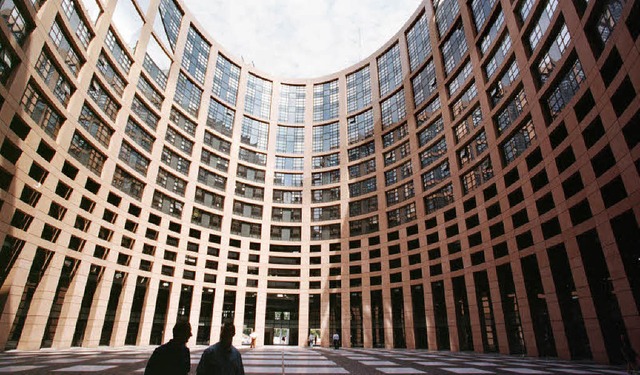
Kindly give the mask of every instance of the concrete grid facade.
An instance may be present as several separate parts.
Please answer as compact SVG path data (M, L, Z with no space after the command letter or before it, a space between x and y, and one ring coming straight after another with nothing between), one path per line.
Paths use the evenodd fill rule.
M306 345L310 330L318 332L325 347L336 330L346 346L469 350L620 362L619 334L627 334L635 348L640 348L640 161L639 36L640 2L629 0L586 1L528 0L425 1L392 39L367 59L338 73L310 80L276 78L243 63L209 37L181 0L80 0L2 0L0 92L0 242L0 349L27 349L161 344L178 318L190 320L197 345L215 342L223 320L233 320L239 332L257 331L259 345Z

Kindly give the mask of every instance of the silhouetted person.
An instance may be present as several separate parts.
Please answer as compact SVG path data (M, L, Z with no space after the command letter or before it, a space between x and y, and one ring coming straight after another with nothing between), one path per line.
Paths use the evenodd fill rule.
M186 321L181 321L176 323L173 329L173 339L155 349L149 360L145 369L145 375L185 375L189 373L191 365L190 360L190 350L186 347L186 343L192 335L190 323Z
M338 349L339 347L340 336L338 332L337 332L333 335L333 339L334 349Z
M244 369L240 352L236 348L232 346L232 339L235 334L235 327L232 323L228 322L223 325L220 335L220 342L208 347L203 353L197 368L197 375L244 375Z

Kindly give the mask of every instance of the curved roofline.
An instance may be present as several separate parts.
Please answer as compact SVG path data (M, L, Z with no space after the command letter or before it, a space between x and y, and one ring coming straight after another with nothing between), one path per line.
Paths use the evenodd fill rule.
M185 0L172 0L178 3L190 22L194 24L200 34L211 43L213 50L217 50L234 63L250 73L271 81L288 84L303 84L318 83L336 79L351 72L357 71L369 63L398 41L398 40L416 20L421 13L427 10L427 0L422 0L416 9L395 34L381 46L365 58L347 67L332 73L316 77L308 78L292 78L280 77L255 67L243 61L241 57L225 48L223 44L219 43L202 25L199 20L193 13L185 2Z

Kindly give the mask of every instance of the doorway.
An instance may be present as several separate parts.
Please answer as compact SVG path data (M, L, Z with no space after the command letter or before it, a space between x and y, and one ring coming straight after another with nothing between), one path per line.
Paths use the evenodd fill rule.
M265 345L298 345L298 320L299 300L298 295L280 294L268 294L267 299L265 326L265 334L264 341Z

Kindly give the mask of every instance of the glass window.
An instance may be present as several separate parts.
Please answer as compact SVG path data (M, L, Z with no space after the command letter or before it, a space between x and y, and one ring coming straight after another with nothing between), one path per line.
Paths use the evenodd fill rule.
M36 63L36 69L46 84L51 90L56 98L65 106L66 106L70 97L75 90L70 84L68 79L63 75L56 65L53 64L49 54L46 52L48 51L43 49Z
M108 148L110 141L110 139L114 132L114 130L103 122L94 112L94 111L87 106L87 104L84 104L80 115L78 121L81 126L86 130L100 143L104 146Z
M481 40L480 49L483 56L488 50L497 37L504 24L504 14L502 10L499 10L498 14L492 24L490 28L485 33Z
M75 3L71 0L63 0L61 5L64 13L69 21L70 26L72 30L75 30L75 33L84 48L87 49L89 43L93 37L93 35L83 18L80 17L81 12L79 12L77 7Z
M501 42L499 47L490 58L485 66L485 72L488 80L489 80L501 65L506 58L510 50L511 46L511 39L508 33L506 33Z
M211 98L206 122L207 126L227 136L231 136L233 131L233 125L235 117L235 111L227 107L216 100Z
M560 81L554 84L549 95L546 100L548 109L552 117L557 116L577 92L584 81L586 77L582 69L580 61L577 58L573 63L569 62L570 69L561 77Z
M450 175L449 161L446 160L440 164L432 169L422 174L421 178L423 187L423 191L428 191L440 182L449 177Z
M86 167L92 172L99 176L100 176L106 159L106 156L97 150L81 135L77 132L74 132L69 149L69 154Z
M606 43L622 15L622 11L626 2L625 0L608 0L599 17L597 21L597 31L599 35L602 42Z
M137 151L130 145L126 142L123 142L121 146L119 155L119 159L123 161L137 172L142 174L142 175L146 176L147 170L151 160L147 158Z
M401 125L383 135L383 147L386 148L392 145L396 142L400 140L405 138L408 134L408 127L406 123Z
M351 74L347 75L346 79L347 83L347 110L349 113L363 108L371 104L371 93L370 70L368 65L363 68Z
M446 32L457 17L459 13L459 9L458 0L434 0L433 4L435 11L435 15L436 23L439 33L441 38Z
M509 127L520 115L523 111L528 102L525 94L523 89L520 89L504 108L498 112L497 119L498 131L501 133Z
M444 130L444 123L442 117L440 117L430 125L418 133L418 139L420 148L425 145L434 139L439 134Z
M552 19L558 4L558 0L547 0L542 12L541 12L537 21L529 32L528 37L529 45L532 51L536 48L542 37L550 25L551 19Z
M371 217L363 219L351 221L349 223L349 232L350 236L357 236L377 232L379 229L378 215L376 215Z
M374 212L378 210L378 203L377 196L374 196L366 198L356 201L349 201L349 216L356 216L369 213Z
M197 32L193 26L189 28L189 29L182 59L182 67L187 71L199 82L203 85L206 72L211 45Z
M539 80L543 83L547 81L547 80L566 50L571 41L571 37L568 30L567 26L563 23L558 32L554 38L552 43L539 60L537 67Z
M322 189L316 190L312 190L312 203L325 203L340 200L340 187L334 187L332 188ZM300 197L300 203L302 202Z
M96 65L97 70L100 71L106 82L114 91L120 95L124 94L125 82L114 66L103 51L98 58Z
M339 123L336 123L318 126L313 126L313 152L324 152L339 148Z
M383 97L392 91L402 83L402 73L400 56L399 45L396 44L377 59L378 71L378 77L380 88L380 96Z
M472 74L472 67L470 61L465 64L463 69L448 83L447 87L449 92L449 96L453 98L460 88L465 86L466 81Z
M489 92L491 100L491 104L495 106L500 102L503 97L505 93L510 91L509 88L519 76L519 69L517 64L514 59L511 64L507 70L502 74L497 81L492 87Z
M160 92L153 87L149 81L143 76L145 75L140 75L138 81L137 88L152 105L158 110L160 110L164 99Z
M368 160L361 163L349 166L348 171L349 169L349 179L356 179L364 175L372 173L376 170L375 158Z
M125 132L134 142L147 151L150 152L155 141L155 137L154 137L143 128L130 118L129 117L127 124L125 128Z
M238 159L254 164L259 165L263 167L267 165L267 155L262 153L249 150L243 147L240 147L240 151L238 151Z
M340 165L340 160L339 153L330 154L321 156L316 156L312 157L312 169L316 169L331 167Z
M427 19L425 13L423 13L409 30L406 35L411 71L413 71L432 53Z
M504 143L501 147L505 165L510 163L523 153L530 146L532 141L537 137L533 123L530 118L526 123L513 133Z
M198 116L202 94L202 90L197 85L191 81L181 72L178 77L174 101L182 107L188 113L196 117Z
M338 95L339 91L338 84L338 80L333 81L320 84L314 85L314 121L326 121L338 117L339 103L339 99Z
M491 162L491 158L486 158L475 167L461 177L462 184L463 188L463 194L467 194L489 180L493 177L493 171Z
M304 123L305 103L305 86L298 86L282 84L280 87L280 92L279 115L278 121L283 122L300 124Z
M83 64L83 61L81 61L78 53L69 41L69 39L62 30L57 20L56 20L51 27L49 34L50 39L56 47L58 53L61 55L62 59L73 74L77 76L78 73Z
M471 130L476 128L482 121L482 109L478 106L458 124L454 128L454 132L456 143L463 139Z
M276 151L284 153L293 153L300 154L304 152L304 128L300 127L291 127L277 125Z
M479 31L485 23L488 17L491 13L491 10L496 2L496 0L472 0L471 7L476 28L476 31Z
M152 112L150 108L140 100L138 96L134 96L131 107L133 113L134 113L146 124L152 129L156 129L159 120L159 116Z
M186 158L174 152L165 146L163 149L161 156L161 160L164 164L181 173L185 175L188 175L191 162Z
M170 118L171 122L183 130L189 135L194 136L197 125L196 123L190 120L176 109L175 107L171 107Z
M303 174L293 173L285 173L275 172L274 175L274 182L273 180L274 185L280 186L299 187L303 187Z
M140 201L144 190L145 184L123 169L119 166L116 166L111 185L124 192L128 195Z
M424 203L426 214L430 214L454 202L453 189L452 184L450 183L432 193L428 195L424 198Z
M402 89L381 103L381 108L382 124L384 130L389 126L402 120L406 117L406 108L405 103L404 90Z
M214 76L213 89L214 95L228 103L234 105L236 104L240 73L240 68L229 60L220 54L218 54Z
M457 152L461 167L464 167L468 163L474 160L485 151L488 147L485 130L482 130L473 140L463 147Z
M243 120L241 132L241 142L243 143L262 150L267 150L267 145L269 129L269 124L261 122L247 117L243 117Z
M452 112L454 119L456 118L466 110L470 104L477 96L477 91L476 86L474 81L469 87L452 106Z
M411 80L413 90L414 104L416 107L423 103L427 99L435 92L437 87L436 82L436 78L434 64L432 60Z
M416 115L417 128L419 128L428 122L428 121L433 114L441 108L441 104L439 96L436 96L433 100L428 103L423 109L419 111Z
M266 119L270 118L272 87L272 82L260 78L250 73L247 85L245 100L245 111L250 114Z
M111 120L115 120L116 117L120 108L120 106L107 92L100 81L94 76L89 87L87 91L88 96L91 97L96 104Z
M172 51L175 51L178 36L183 13L173 0L161 0L159 6L159 12L154 23L154 32L166 46L171 48Z
M424 168L438 160L446 153L447 147L446 141L444 137L432 146L428 148L424 151L420 153L421 168Z
M21 101L21 105L30 118L48 134L55 140L64 119L58 114L31 82L30 81L26 88Z
M5 0L0 3L0 15L5 22L6 26L14 36L19 44L23 43L29 31L21 10L15 5L13 0Z
M366 194L377 190L376 177L371 177L371 178L361 181L349 184L349 193L351 198Z
M351 144L356 143L373 136L374 126L373 117L373 113L371 109L367 111L362 113L348 118L347 121L348 143Z
M165 89L171 64L171 60L167 54L157 41L155 37L151 36L149 40L146 53L143 62L143 66L151 78L163 89Z
M303 170L304 166L304 159L302 158L288 157L276 156L276 169L297 170Z
M18 60L15 54L8 44L4 39L0 39L0 82L6 84L8 78L12 72L15 67Z
M442 46L441 51L443 56L446 74L449 75L455 68L465 55L468 49L462 24L458 23L454 30L446 40Z
M375 153L375 145L373 140L367 143L360 146L355 147L348 150L348 156L349 162L355 161L366 157Z

